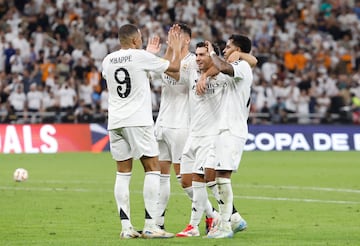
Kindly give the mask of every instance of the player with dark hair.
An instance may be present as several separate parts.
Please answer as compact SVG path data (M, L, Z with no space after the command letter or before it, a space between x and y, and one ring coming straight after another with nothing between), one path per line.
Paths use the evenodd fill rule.
M195 54L189 51L189 47L191 39L191 28L185 24L178 24L180 28L180 37L182 41L180 73L174 73L168 72L158 75L152 74L153 79L161 75L162 86L161 101L159 113L155 126L155 133L159 146L159 160L161 169L160 184L159 217L158 215L157 224L164 229L165 217L166 210L170 195L170 180L171 162L177 178L187 195L192 200L193 196L192 181L192 173L180 173L180 164L182 152L189 132L189 124L190 120L189 109L189 95L188 82L184 82L188 77L190 69L196 67ZM214 210L209 200L205 211L207 216L211 218L218 214ZM171 57L173 53L171 47L168 47L165 56ZM188 163L183 163L183 165L188 165Z
M151 73L152 79L161 79L162 83L161 88L161 100L159 112L155 126L155 134L159 147L159 161L161 170L160 183L159 215L157 219L157 224L164 229L165 218L165 214L170 195L170 179L171 163L179 183L181 183L180 166L181 156L186 139L188 135L189 121L188 91L186 83L178 83L178 80L195 61L195 55L189 51L189 46L191 38L191 29L185 24L178 24L180 30L181 48L181 60L180 71L175 73L169 72L159 74ZM168 45L165 57L171 57L173 53L172 47ZM185 190L188 195L188 189ZM186 180L186 176L182 179Z
M211 43L207 41L206 43L213 62L215 67L222 73L230 76L231 80L224 92L221 104L220 124L218 125L219 133L215 142L216 164L214 168L216 171L216 183L218 187L221 204L219 202L221 221L212 228L208 234L208 238L221 238L232 237L234 232L245 229L247 225L244 219L240 216L238 225L232 225L234 209L233 202L233 193L231 185L231 174L238 169L247 138L248 130L247 122L249 114L250 100L250 94L253 77L252 70L250 64L244 60L236 60L230 63L218 57ZM229 60L235 50L248 54L251 49L251 40L245 36L241 35L232 35L229 39L224 50L224 57Z
M159 73L179 71L181 42L177 30L177 26L172 27L169 32L168 45L172 47L174 55L171 61L160 58L142 49L142 36L140 31L135 25L125 24L119 28L119 37L121 49L107 55L102 62L103 69L102 74L106 81L109 93L108 124L110 143L110 150L113 158L117 164L117 172L114 190L115 198L122 225L121 238L135 238L141 236L133 227L130 217L130 197L129 186L132 173L132 167L133 159L140 159L145 171L144 186L143 192L145 209L145 222L142 234L143 238L166 238L173 237L173 234L160 229L156 224L156 219L158 212L158 207L160 184L160 167L158 161L158 146L154 134L154 124L152 115L150 82L147 75L149 71ZM160 44L154 41L154 47L160 48Z

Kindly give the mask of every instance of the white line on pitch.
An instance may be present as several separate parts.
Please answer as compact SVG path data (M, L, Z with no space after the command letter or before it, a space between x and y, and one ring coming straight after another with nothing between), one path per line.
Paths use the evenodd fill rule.
M295 186L273 185L265 185L239 184L233 183L232 185L233 187L246 188L251 188L272 189L276 189L297 190L308 190L317 191L334 192L355 193L359 193L360 195L360 190L356 189L339 188L323 187L315 187L299 186ZM31 182L36 183L40 183L45 185L48 184L96 184L100 181L92 181L90 180L84 181L68 180L70 181L54 180L50 180L36 181L32 180Z
M240 196L234 195L234 198L246 199L251 200L262 200L281 201L301 202L312 203L323 203L342 204L360 204L360 202L354 201L349 201L333 200L329 200L309 199L292 198L278 197L270 197L250 196Z
M233 187L255 188L274 189L278 189L297 190L308 190L319 191L336 192L355 193L360 193L360 190L354 189L333 188L325 187L306 187L300 186L284 186L278 185L280 186L272 185L255 185L237 184L233 184Z
M320 203L343 204L360 204L360 202L356 201L329 200L311 199L290 198L282 197L276 197L254 196L242 196L234 195L234 198L246 199L251 200L256 200L279 201L301 202L312 203ZM26 187L14 187L0 186L0 190L9 190L32 191L43 191L66 192L114 192L111 190L107 190L95 189L97 190L89 189L78 189L56 188L38 188L30 187L32 188ZM170 195L185 196L185 193L174 192ZM135 193L142 193L142 191L141 191L136 190L131 192Z

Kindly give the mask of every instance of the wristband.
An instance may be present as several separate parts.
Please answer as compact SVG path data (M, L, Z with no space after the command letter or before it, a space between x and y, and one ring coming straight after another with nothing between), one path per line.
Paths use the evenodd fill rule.
M213 55L216 55L216 52L215 51L211 51L210 54L211 58Z

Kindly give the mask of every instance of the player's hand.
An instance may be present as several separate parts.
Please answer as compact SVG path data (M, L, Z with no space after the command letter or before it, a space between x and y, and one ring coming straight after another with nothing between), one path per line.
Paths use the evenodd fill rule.
M210 41L206 40L205 43L206 47L207 47L209 55L213 50L214 52L214 49Z
M233 51L230 55L227 60L227 62L231 63L240 59L241 57L241 52L237 51Z
M149 39L147 44L146 51L150 52L151 53L156 54L160 51L161 47L160 41L160 37L156 35L157 36L154 36L150 38Z
M170 29L168 33L168 43L169 47L170 47L174 50L180 51L181 49L181 40L180 36L181 30L179 25L175 24Z
M203 95L205 93L206 87L206 75L202 74L199 79L197 83L196 84L196 93L199 95Z

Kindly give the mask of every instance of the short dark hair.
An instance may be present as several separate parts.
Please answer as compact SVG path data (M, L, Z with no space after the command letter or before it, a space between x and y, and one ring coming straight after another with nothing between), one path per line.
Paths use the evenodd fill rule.
M218 45L214 43L212 43L213 48L215 53L217 54L215 55L220 55L220 49ZM206 44L204 43L206 42L200 41L202 42L198 42L196 45L196 48L205 47L207 48Z
M181 30L182 31L190 36L191 39L192 33L191 28L186 24L184 23L180 23L178 24Z
M249 53L251 50L252 45L251 41L248 37L243 35L234 34L229 37L229 40L232 40L232 42L235 46L240 48L242 52Z
M125 42L131 37L135 34L138 33L138 29L139 30L137 26L132 24L126 24L122 26L121 26L119 30L118 37L119 35L120 44L122 41L126 41Z

